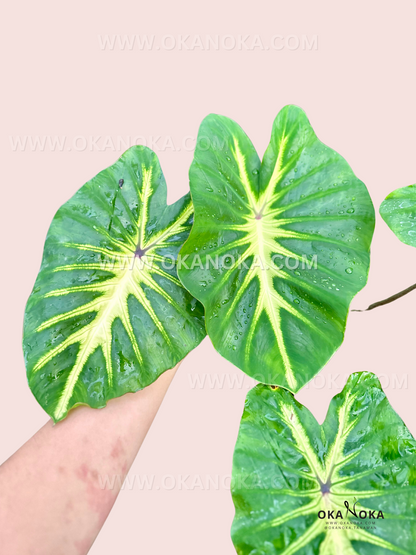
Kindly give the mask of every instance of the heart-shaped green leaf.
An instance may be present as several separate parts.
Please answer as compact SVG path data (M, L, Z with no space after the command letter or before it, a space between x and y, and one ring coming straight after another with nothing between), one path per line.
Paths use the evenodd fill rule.
M405 244L416 247L416 185L410 185L410 186L398 189L392 192L382 203L380 207L380 213L386 223L399 239Z
M234 456L232 483L232 492L236 513L232 528L232 538L239 555L385 555L389 554L414 555L416 551L416 442L400 418L390 406L377 378L372 373L356 373L351 375L343 391L332 399L326 419L321 427L308 409L297 402L287 390L258 385L248 393Z
M201 124L194 158L190 171L190 184L195 213L195 220L190 236L180 253L179 277L190 292L205 305L207 330L216 350L257 381L285 386L295 393L319 371L342 342L349 305L353 297L366 283L369 265L369 249L374 228L374 209L366 188L341 156L318 140L304 112L295 106L287 106L278 115L273 125L271 141L261 164L251 141L234 121L218 115L210 115Z
M41 268L26 308L23 343L29 384L37 400L55 421L61 420L72 407L83 403L96 408L104 406L109 399L141 389L155 381L159 375L176 364L205 337L203 308L183 287L177 278L176 263L178 251L189 234L193 217L193 209L189 193L170 206L166 205L166 184L156 155L148 148L136 146L131 148L112 166L103 171L81 188L55 215L47 236Z

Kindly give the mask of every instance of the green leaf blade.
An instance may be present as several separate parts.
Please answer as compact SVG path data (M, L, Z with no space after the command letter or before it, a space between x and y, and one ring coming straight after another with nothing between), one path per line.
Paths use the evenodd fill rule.
M181 280L189 291L205 305L207 331L217 351L249 375L264 383L277 384L296 392L320 370L342 342L349 305L353 297L366 283L369 265L369 250L374 228L374 209L365 186L354 174L345 160L318 140L303 111L292 105L281 110L274 123L271 141L261 164L250 140L236 123L222 116L209 115L201 124L194 159L190 171L190 187L195 210L195 222L189 238L181 250L181 255L187 262L177 270Z
M380 207L380 214L384 220L396 236L404 243L411 246L416 247L416 185L410 185L410 186L398 189L392 192L382 203Z
M63 419L70 409L82 403L97 408L103 407L109 399L146 387L164 371L174 366L204 338L205 334L203 307L183 287L178 279L176 267L179 249L189 234L193 217L193 209L189 194L170 206L166 206L166 184L156 155L149 149L137 146L130 149L113 165L88 182L57 212L47 235L41 269L26 307L23 344L29 384L36 398L55 421Z
M255 553L273 555L305 554L324 555L382 553L414 554L416 529L416 443L400 418L391 407L376 377L368 372L351 375L343 391L332 399L327 416L322 426L318 424L312 414L295 400L290 392L261 385L255 387L248 395L234 455L232 485L232 492L236 513L232 529L233 542L240 555ZM376 518L381 510L385 518L366 519L356 518L347 511L345 501L352 509L357 501L356 511L373 511ZM334 511L334 517L318 518L319 511ZM337 530L325 528L329 521L340 524ZM334 518L339 510L342 518Z

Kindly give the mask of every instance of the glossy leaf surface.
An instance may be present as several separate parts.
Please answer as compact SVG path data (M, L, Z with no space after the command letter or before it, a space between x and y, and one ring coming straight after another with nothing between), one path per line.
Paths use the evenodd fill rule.
M380 214L391 229L402 242L408 245L416 247L416 185L412 185L407 187L401 188L394 191L384 200L380 207Z
M356 373L351 375L343 391L332 399L326 419L321 427L308 409L298 403L290 392L280 388L273 390L270 386L258 385L248 393L234 455L232 485L232 491L236 512L232 528L232 538L239 555L407 555L416 554L416 443L402 421L389 404L377 378L371 373ZM356 512L357 517L346 509Z
M176 266L178 252L188 235L192 224L193 210L189 194L170 206L166 204L166 185L157 157L149 148L137 146L131 148L115 163L83 186L55 215L47 236L41 268L26 308L24 328L24 350L29 384L36 398L55 421L62 419L72 407L81 404L102 408L109 399L138 390L150 384L164 371L171 368L201 341L205 335L203 308L183 287L177 277Z
M234 121L218 115L210 115L202 122L190 174L190 184L195 213L195 221L189 238L181 250L182 262L178 274L186 288L205 305L207 331L216 349L227 359L260 382L285 386L295 393L319 371L342 342L349 305L353 297L366 283L369 265L369 250L374 228L374 209L366 188L341 156L318 140L304 112L295 106L287 106L278 115L273 125L271 140L261 163L251 141Z

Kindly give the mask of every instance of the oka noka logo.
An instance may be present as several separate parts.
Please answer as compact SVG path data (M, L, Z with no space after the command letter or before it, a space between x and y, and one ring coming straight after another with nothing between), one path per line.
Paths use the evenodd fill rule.
M353 515L355 518L363 520L368 519L372 520L377 519L384 519L383 511L371 510L360 510L356 509L356 504L360 505L359 501L354 497L354 504L351 509L349 502L345 500L344 505L346 508L346 512L343 514L339 509L338 511L332 510L326 511L322 510L318 512L318 519L324 519L326 518L331 519L341 519L350 518L349 514Z

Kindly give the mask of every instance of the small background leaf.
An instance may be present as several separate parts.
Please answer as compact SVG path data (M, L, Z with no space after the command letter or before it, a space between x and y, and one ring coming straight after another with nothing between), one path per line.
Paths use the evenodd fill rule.
M384 220L396 236L405 244L416 247L416 185L410 185L410 186L398 189L391 193L382 203L380 207L380 213Z

